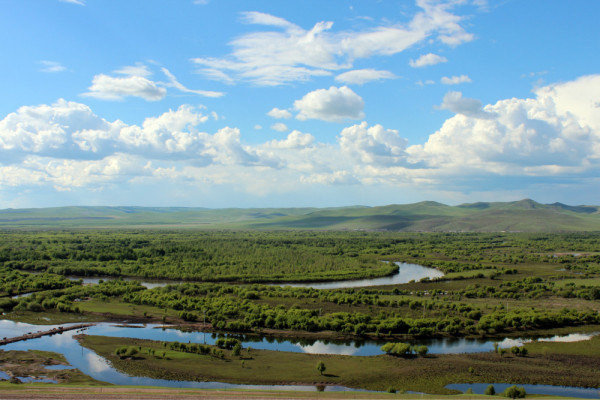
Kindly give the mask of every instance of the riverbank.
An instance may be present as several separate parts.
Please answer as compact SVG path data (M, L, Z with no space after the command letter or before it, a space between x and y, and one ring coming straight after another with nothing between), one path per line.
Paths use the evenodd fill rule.
M595 387L600 380L600 372L597 368L600 357L550 353L521 357L491 353L434 355L425 357L401 358L384 355L363 357L336 355L319 355L263 350L243 350L240 356L234 356L230 350L223 350L223 358L171 350L164 342L148 340L83 335L78 337L81 344L108 360L114 368L127 374L152 378L185 381L209 381L267 385L332 385L376 391L387 391L390 387L400 391L427 392L437 394L457 394L444 387L450 383L463 382L504 382L514 384L540 384L585 387ZM121 346L134 346L140 350L133 358L121 359L114 351ZM320 375L316 367L321 360L326 366L325 375ZM593 346L600 345L598 340Z
M105 387L75 386L47 385L13 385L0 382L0 399L52 399L85 400L107 399L114 400L149 399L202 399L206 400L219 399L229 399L233 400L244 399L262 400L279 399L298 399L302 400L335 399L440 399L439 395L414 394L398 393L394 394L384 393L336 392L309 392L275 391L225 390L209 390L121 386ZM493 396L459 394L445 397L449 399L493 399Z

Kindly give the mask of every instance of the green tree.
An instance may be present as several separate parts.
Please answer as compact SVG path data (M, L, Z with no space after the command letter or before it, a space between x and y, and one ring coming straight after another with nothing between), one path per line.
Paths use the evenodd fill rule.
M495 389L493 385L489 385L485 390L484 393L485 395L492 396L496 394L496 393Z
M526 392L524 388L513 385L505 390L504 392L504 396L510 398L514 399L519 398L525 398L526 396Z
M321 361L319 361L317 365L317 369L320 373L322 376L326 369L326 368L325 364Z

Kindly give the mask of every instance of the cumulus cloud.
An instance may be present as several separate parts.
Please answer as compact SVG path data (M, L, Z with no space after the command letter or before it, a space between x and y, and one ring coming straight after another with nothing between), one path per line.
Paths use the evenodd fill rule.
M345 86L339 88L333 86L328 89L319 89L308 93L301 99L294 101L294 109L298 111L296 118L300 120L315 119L332 122L342 122L347 120L364 118L364 102L362 98L349 88Z
M232 51L227 57L221 58L198 57L192 60L198 67L198 72L209 78L224 81L249 81L258 85L271 86L280 85L296 81L305 81L317 76L331 75L333 71L352 68L354 60L378 56L390 56L401 52L427 39L436 40L446 45L453 46L473 40L473 35L465 31L462 25L463 17L455 14L453 9L462 2L450 1L416 0L419 10L409 21L392 23L361 30L335 31L333 21L319 21L311 29L305 29L281 17L255 11L242 13L242 21L248 24L262 25L273 29L244 34L231 41Z
M266 146L271 148L290 149L296 149L309 147L313 144L315 139L314 136L308 133L303 133L297 130L293 130L285 139L281 140L273 140L266 143Z
M414 68L418 68L435 65L440 63L444 63L448 61L447 58L431 53L421 55L421 56L415 60L411 59L409 62L409 65Z
M496 115L494 114L483 110L481 101L477 99L467 98L463 97L461 92L452 91L447 93L444 97L441 105L436 108L447 110L457 114L462 114L469 117L478 118L492 118Z
M440 81L442 84L449 85L455 85L464 83L468 83L472 82L472 81L469 76L465 75L459 75L461 76L443 77L442 77Z
M205 164L215 162L233 162L248 163L253 162L253 156L245 151L239 140L239 129L223 128L213 135L197 131L197 127L208 120L208 116L192 106L184 105L175 110L170 110L156 117L147 117L141 125L129 125L119 120L110 122L95 115L89 107L83 104L61 100L51 105L21 107L17 112L10 114L0 121L0 154L6 154L12 157L32 155L57 158L97 160L116 153L132 154L151 159L180 160L189 160L197 164Z
M388 71L371 69L362 69L356 70L348 71L339 75L335 79L336 81L348 84L356 84L361 85L368 82L386 79L393 79L397 77L394 74Z
M288 110L276 108L274 108L268 112L267 115L273 118L278 119L288 119L292 117L292 115Z
M42 66L41 70L39 71L50 73L55 73L62 72L66 71L66 67L61 64L61 63L54 61L43 60L39 62Z
M464 99L455 92L447 95L444 100L448 109L454 108L459 114L447 120L439 130L430 136L426 144L411 146L407 150L412 159L425 161L430 167L444 169L448 172L465 174L480 173L491 173L501 175L550 176L581 173L599 168L600 133L594 123L600 112L592 106L593 90L600 90L600 75L582 77L575 81L537 89L535 98L525 99L516 98L503 100L482 107L478 100ZM573 93L580 108L561 97L563 93ZM574 93L584 88L590 96L587 100L580 101ZM560 106L566 102L570 108Z
M397 131L392 129L386 129L382 126L378 124L370 127L364 121L360 124L354 125L343 129L339 138L339 143L342 151L357 158L362 162L366 164L380 164L385 165L396 164L404 160L406 157L405 149L407 144L407 140L401 137Z
M288 130L288 128L286 124L279 122L272 125L271 124L271 129L272 129L279 132L284 132Z

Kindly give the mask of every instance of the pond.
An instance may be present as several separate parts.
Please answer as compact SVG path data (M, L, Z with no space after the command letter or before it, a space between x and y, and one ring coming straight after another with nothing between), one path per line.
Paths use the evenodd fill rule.
M572 398L586 398L595 399L600 398L600 393L599 389L591 388L572 387L564 386L541 385L525 384L518 384L517 386L524 388L527 394L549 395ZM470 388L476 394L483 394L489 383L460 383L447 385L446 388L460 391L464 393ZM507 388L514 385L503 383L492 383L495 389L496 393L501 393Z

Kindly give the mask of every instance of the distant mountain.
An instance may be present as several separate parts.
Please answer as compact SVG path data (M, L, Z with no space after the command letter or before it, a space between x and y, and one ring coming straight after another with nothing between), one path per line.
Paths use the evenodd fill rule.
M535 232L576 231L600 231L600 207L587 205L571 206L560 203L542 204L529 199L512 202L482 202L452 206L430 201L408 204L398 204L376 207L355 206L332 208L307 208L217 209L174 207L70 207L0 210L0 227L11 228L75 228L79 227L102 228L116 227L125 228L157 227L164 228L254 229L371 230L402 231L475 232L510 231Z

